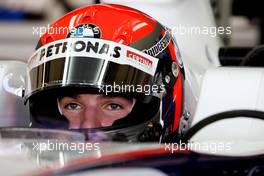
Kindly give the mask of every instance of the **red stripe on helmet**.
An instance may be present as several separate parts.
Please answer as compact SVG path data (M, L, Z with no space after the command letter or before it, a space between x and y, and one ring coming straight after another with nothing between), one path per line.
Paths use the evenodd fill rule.
M182 93L183 95L182 86L182 76L179 71L178 77L176 82L174 86L173 96L173 100L175 103L174 121L173 128L173 132L177 130L179 126L180 116L181 118L182 104L183 98ZM176 61L178 66L178 70L180 70L179 63L177 62L177 58L172 41L170 41L169 46L169 50L173 61Z

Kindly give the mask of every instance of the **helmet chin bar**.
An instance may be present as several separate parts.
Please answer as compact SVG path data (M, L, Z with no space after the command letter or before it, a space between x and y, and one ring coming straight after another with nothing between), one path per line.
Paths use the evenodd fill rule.
M134 142L159 142L161 141L162 133L162 127L160 123L158 123L158 119L160 118L160 113L158 112L153 118L144 123L142 123L130 126L124 127L120 126L119 128L107 127L88 129L71 129L71 131L84 133L86 140L91 141L113 141Z
M135 142L160 142L162 135L162 127L160 123L158 123L158 119L160 118L160 113L158 112L153 118L144 123L141 123L129 126L124 126L120 125L118 128L118 125L116 126L105 127L88 129L70 129L70 131L77 132L84 134L86 140L89 141L114 141ZM42 125L44 124L35 123L30 127L35 128L48 128Z

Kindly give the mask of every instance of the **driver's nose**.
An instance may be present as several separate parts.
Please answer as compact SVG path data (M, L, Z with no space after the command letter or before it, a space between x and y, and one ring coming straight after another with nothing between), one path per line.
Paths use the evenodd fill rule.
M81 125L80 123L81 128L93 128L102 127L102 122L100 120L99 114L98 110L96 106L88 106L90 107L85 107L83 114L83 117L81 119Z

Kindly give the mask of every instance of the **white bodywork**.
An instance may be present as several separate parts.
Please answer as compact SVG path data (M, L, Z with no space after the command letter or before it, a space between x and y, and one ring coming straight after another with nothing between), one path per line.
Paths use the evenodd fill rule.
M1 124L0 125L1 127L10 126L27 126L29 125L28 106L25 106L22 98L21 97L23 88L25 87L26 75L26 63L19 61L0 60L0 98L1 96L0 103L0 120Z
M210 69L205 73L200 93L200 96L195 115L195 117L192 122L192 125L196 123L204 118L214 114L226 111L237 110L255 110L264 111L264 69L260 68L253 68L223 67L214 69Z
M264 69L260 68L254 68L222 67L220 68L210 69L205 73L200 93L200 97L197 105L196 112L191 123L191 127L207 117L221 112L237 110L251 110L264 111ZM264 120L254 119L249 117L239 116L237 117L239 118L222 120L209 125L198 132L191 140L195 142L203 142L207 141L214 142L218 141L226 145L230 144L230 150L217 151L218 154L231 155L237 155L241 156L243 155L263 153L264 145L264 138L263 134L264 130Z

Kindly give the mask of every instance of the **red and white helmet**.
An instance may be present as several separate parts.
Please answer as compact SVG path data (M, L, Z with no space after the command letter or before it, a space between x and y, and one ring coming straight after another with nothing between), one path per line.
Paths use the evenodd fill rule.
M180 54L175 40L169 29L164 26L154 19L142 12L135 9L119 5L107 5L100 4L80 8L69 13L62 17L52 24L45 34L41 36L35 52L28 61L29 84L26 93L25 99L29 101L32 125L33 127L56 128L68 128L68 123L65 117L59 113L57 102L57 97L66 93L73 92L102 93L102 88L111 85L119 85L119 91L110 90L110 93L133 97L137 100L132 112L126 117L117 121L111 126L98 129L110 134L120 133L126 136L128 140L132 140L147 141L165 139L172 135L177 136L179 131L179 122L183 112L183 90L184 74L183 65L180 59ZM124 85L129 85L135 89L128 90ZM137 87L141 87L141 91L138 91Z

